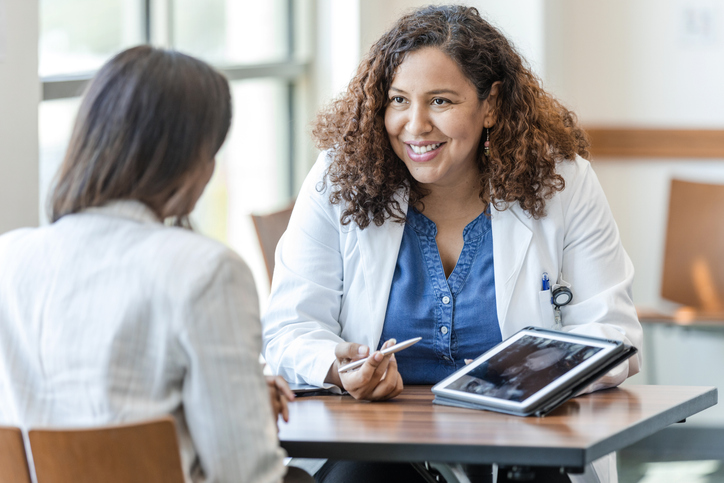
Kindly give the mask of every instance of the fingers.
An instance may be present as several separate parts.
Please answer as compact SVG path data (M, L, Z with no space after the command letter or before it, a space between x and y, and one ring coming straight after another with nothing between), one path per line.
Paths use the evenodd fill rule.
M272 416L274 421L277 426L277 431L279 431L278 421L278 417L282 409L280 401L276 397L275 390L270 387L269 389L270 401L272 412Z
M397 364L393 354L384 356L380 351L375 351L358 370L342 374L341 378L345 388L352 396L358 399L375 400L388 399L398 394L402 389L402 380L397 370ZM392 346L397 342L393 339L389 339L382 347L383 349Z
M274 418L276 420L280 414L285 422L289 422L289 412L288 403L294 400L295 396L284 379L280 376L266 376L267 385Z
M280 395L279 402L279 407L280 405L279 412L276 414L281 414L282 417L285 422L289 422L289 409L288 405L289 401L284 395Z
M404 387L403 382L398 370L396 359L394 354L391 354L386 373L383 378L373 391L370 399L375 400L385 400L390 399L400 394Z
M340 342L335 348L335 355L339 361L353 361L369 356L369 347L361 344L346 342Z
M292 392L287 383L281 376L276 376L274 379L275 387L280 408L277 414L281 414L284 421L289 423L289 411L288 404L295 399L295 394Z
M382 345L381 349L384 349L392 346L396 344L397 343L396 339L392 338L390 339L389 339Z
M363 380L369 383L374 382L375 386L382 378L387 370L391 356L391 355L384 356L380 351L375 351L358 371ZM390 339L382 345L381 349L384 349L393 345L396 343L395 339Z
M342 380L338 369L342 366L354 361L366 358L369 353L369 347L361 344L345 342L340 342L335 347L335 361L330 367L324 381L326 383L330 383L349 391Z
M287 400L292 401L295 399L295 395L284 378L280 376L275 376L275 384L277 388L283 396L285 396Z

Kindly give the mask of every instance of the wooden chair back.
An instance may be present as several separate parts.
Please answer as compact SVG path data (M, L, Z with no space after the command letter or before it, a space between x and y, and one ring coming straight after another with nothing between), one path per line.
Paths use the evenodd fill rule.
M60 430L56 429L30 430L29 437L38 483L127 483L144 482L167 483L183 483L184 479L174 422L170 417L141 423L86 429Z
M274 269L274 259L276 247L281 237L287 228L294 204L294 202L285 209L275 212L261 215L253 214L251 215L259 241L270 283L272 278Z
M0 483L31 483L29 469L21 429L14 427L0 427Z
M662 289L662 297L703 312L724 312L724 185L718 185L672 180L666 237Z

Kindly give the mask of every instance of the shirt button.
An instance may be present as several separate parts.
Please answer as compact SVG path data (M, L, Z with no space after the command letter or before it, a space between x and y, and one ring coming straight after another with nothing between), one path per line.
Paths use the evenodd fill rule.
M446 296L445 295L442 299L443 304L449 304L450 302L450 297Z
M446 361L450 361L450 358L447 356L443 356L443 359Z
M445 326L444 325L441 329L441 333L444 335L448 333L448 328Z

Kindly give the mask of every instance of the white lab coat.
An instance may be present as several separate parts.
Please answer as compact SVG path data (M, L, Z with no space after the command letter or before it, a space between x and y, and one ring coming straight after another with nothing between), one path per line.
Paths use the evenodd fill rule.
M392 281L404 228L402 224L390 222L360 230L355 224L340 224L342 206L329 203L329 184L323 189L324 173L331 160L328 153L322 153L309 174L299 194L287 230L278 244L271 294L263 322L264 354L273 371L290 381L321 386L335 357L334 348L340 341L351 341L377 348L382 330ZM578 157L571 161L560 162L557 167L567 186L546 202L546 216L535 220L516 203L501 211L492 209L492 224L497 312L503 340L525 326L554 327L554 315L549 292L541 292L542 273L548 272L552 284L567 282L573 293L573 302L562 308L563 330L624 341L637 347L639 353L597 382L590 390L618 385L627 377L639 372L641 363L642 331L631 296L633 267L621 244L619 234L601 187L588 161ZM615 481L615 458L603 458L595 463L600 479L574 476L575 481ZM407 210L405 192L399 192L397 198L403 213Z

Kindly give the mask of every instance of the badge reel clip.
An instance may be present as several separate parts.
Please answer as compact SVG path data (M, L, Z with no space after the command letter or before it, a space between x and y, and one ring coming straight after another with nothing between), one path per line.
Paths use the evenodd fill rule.
M573 297L572 291L570 289L570 284L564 282L560 277L561 284L556 284L550 289L548 274L544 272L543 277L543 290L551 290L551 303L554 307L555 326L554 326L555 330L560 330L562 327L562 321L560 307L567 305L572 301Z
M551 302L554 306L555 326L556 330L560 330L562 327L562 321L560 307L567 305L573 300L573 294L569 287L557 284L553 286L551 294Z

